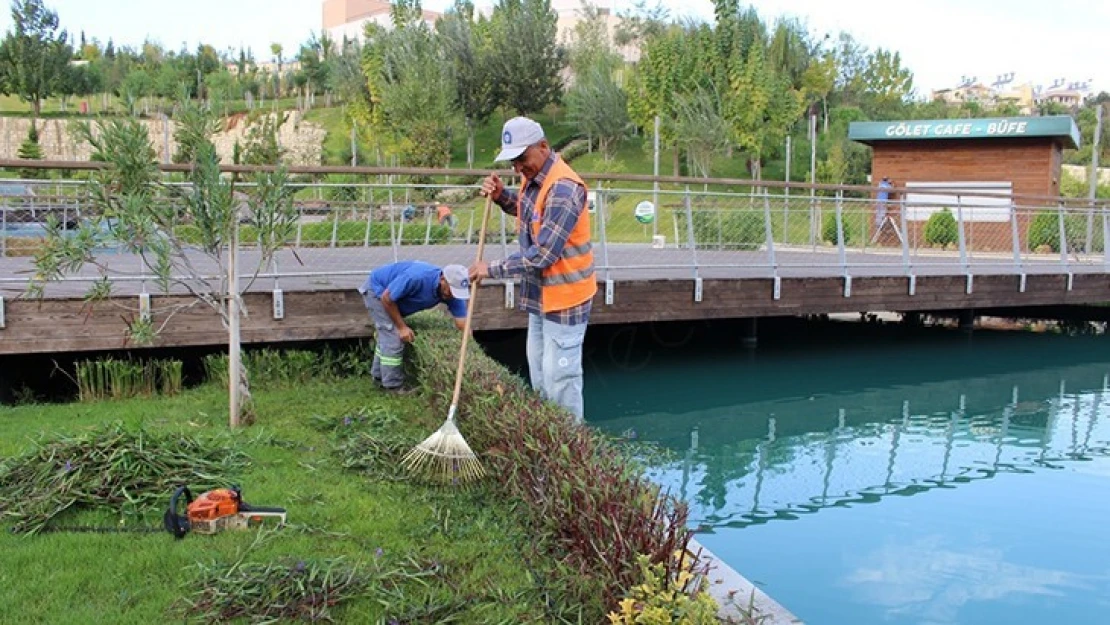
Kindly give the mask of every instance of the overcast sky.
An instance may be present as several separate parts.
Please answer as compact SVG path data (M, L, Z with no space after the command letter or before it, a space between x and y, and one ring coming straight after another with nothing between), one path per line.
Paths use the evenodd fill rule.
M1049 85L1054 79L1091 80L1096 89L1110 90L1110 0L854 0L757 0L753 3L768 22L783 14L802 18L811 32L821 35L848 31L869 48L883 47L901 52L903 61L915 74L915 86L920 94L958 82L961 76L977 76L989 85L999 73L1015 72L1015 81ZM269 58L271 42L282 43L288 56L321 27L321 0L47 0L47 6L58 12L62 25L76 36L83 30L88 38L137 46L148 38L176 50L184 43L193 50L199 42L211 43L218 49L249 47L260 60ZM712 19L711 0L662 0L674 14ZM632 0L599 0L599 4L611 3L617 13L632 6ZM451 0L426 0L425 8L442 11ZM7 10L0 17L0 30L9 31L12 22ZM477 5L491 4L491 0L478 0Z

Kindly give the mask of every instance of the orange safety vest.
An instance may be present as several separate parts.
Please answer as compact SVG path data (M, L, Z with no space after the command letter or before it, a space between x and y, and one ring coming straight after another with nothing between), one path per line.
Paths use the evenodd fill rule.
M568 309L591 300L597 291L590 233L590 222L588 208L584 206L567 240L560 259L542 271L542 311L546 313ZM534 216L530 226L533 241L538 240L547 197L555 182L564 179L568 179L586 188L585 182L558 156L541 186L535 205ZM518 198L517 222L520 229L521 206ZM524 189L528 182L524 180L518 197L523 199Z

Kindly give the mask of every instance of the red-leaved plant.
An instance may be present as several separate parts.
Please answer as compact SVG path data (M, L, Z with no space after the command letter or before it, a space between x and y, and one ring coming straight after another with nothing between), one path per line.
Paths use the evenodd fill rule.
M652 562L672 567L676 550L686 550L691 536L686 527L688 511L685 503L665 493L639 473L607 439L587 426L575 424L569 412L542 400L525 383L474 346L468 352L457 420L462 433L481 459L491 479L511 497L524 501L537 535L537 548L559 563L560 571L550 571L552 575L571 580L576 600L601 610L611 609L638 580L637 554L644 554ZM425 314L416 320L422 340L415 343L416 372L438 408L445 412L450 402L460 340L458 332L440 317Z

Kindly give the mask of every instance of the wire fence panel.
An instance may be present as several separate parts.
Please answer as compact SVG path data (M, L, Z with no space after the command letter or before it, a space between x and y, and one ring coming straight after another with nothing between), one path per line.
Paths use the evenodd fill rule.
M898 199L879 200L854 188L797 190L758 186L662 184L589 181L589 210L598 280L795 277L959 275L1106 272L1110 266L1105 247L1110 221L1107 204L1078 201L1016 202L1005 194L919 189ZM319 290L357 287L374 267L403 259L470 265L475 256L483 204L477 178L411 181L387 176L367 176L338 184L297 180L294 226L272 259L260 258L259 231L250 214L241 214L239 233L243 282L256 290L283 289ZM23 293L34 276L33 260L50 223L58 223L64 236L74 236L77 226L87 223L114 233L110 215L99 215L90 199L88 182L77 180L0 180L0 289L8 297ZM140 251L108 236L84 268L46 286L46 296L78 296L105 276L118 293L158 292L159 288ZM193 273L220 285L220 266L201 250L197 224L173 223L174 239L183 243L182 257ZM493 260L518 251L516 219L496 207L488 225L485 260ZM187 185L171 181L154 201L173 204ZM249 195L251 183L239 183L236 191ZM170 292L186 288L176 283Z

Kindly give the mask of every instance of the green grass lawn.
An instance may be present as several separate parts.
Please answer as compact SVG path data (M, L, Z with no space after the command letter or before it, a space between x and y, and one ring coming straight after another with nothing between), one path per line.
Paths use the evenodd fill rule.
M146 623L181 620L182 597L194 592L198 564L231 561L242 556L249 562L343 558L366 569L405 571L394 588L373 588L336 611L343 622L440 622L449 614L459 623L548 622L540 589L522 558L529 542L510 505L481 487L464 490L427 487L410 481L387 459L382 470L370 473L345 469L336 451L337 435L313 426L321 418L337 427L365 428L365 434L406 437L413 445L440 425L445 415L432 413L424 396L388 397L366 379L348 378L255 389L259 423L232 436L232 443L251 458L243 474L226 477L241 485L246 502L287 507L290 525L254 549L248 549L258 532L228 532L214 536L191 534L178 542L167 533L139 534L52 533L29 535L1 532L0 603L6 606L4 622L49 623ZM0 461L9 462L28 449L40 433L71 435L120 421L129 428L215 437L227 434L225 390L209 383L172 398L0 407ZM64 525L115 523L116 512L66 514ZM130 525L161 525L161 508L127 520ZM361 409L378 415L378 425L365 426L356 418ZM343 425L344 416L356 416L352 426ZM388 427L389 432L375 432L374 427Z

